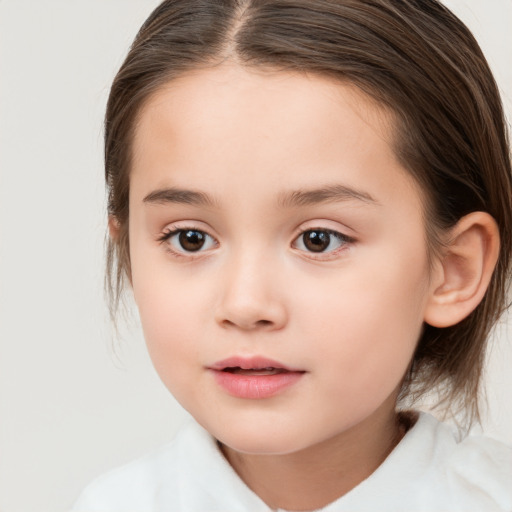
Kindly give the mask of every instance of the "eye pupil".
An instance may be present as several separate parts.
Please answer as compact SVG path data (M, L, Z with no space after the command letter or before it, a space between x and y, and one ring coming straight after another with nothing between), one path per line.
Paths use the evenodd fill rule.
M329 246L330 240L330 236L328 232L322 231L317 231L311 230L304 232L303 237L304 243L307 249L313 252L321 252L325 250Z
M182 231L179 235L179 243L185 250L190 251L196 251L202 248L205 242L205 236L202 232L195 230L188 230Z

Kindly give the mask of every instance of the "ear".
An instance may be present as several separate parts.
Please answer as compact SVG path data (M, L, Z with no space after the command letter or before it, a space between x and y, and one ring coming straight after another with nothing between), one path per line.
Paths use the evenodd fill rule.
M109 215L108 220L108 225L109 235L113 242L117 242L119 240L120 226L120 225L116 217L112 215Z
M447 244L443 251L442 255L438 257L432 277L431 290L425 310L424 322L436 327L448 327L456 324L465 318L476 308L483 298L488 286L498 258L500 244L498 227L493 217L486 212L473 212L462 218L448 234Z
M117 256L122 263L125 267L126 275L129 285L132 286L129 252L128 247L125 246L126 239L124 241L125 230L121 228L121 225L118 220L114 215L109 215L108 220L108 225L109 235L112 242L120 249L117 253ZM120 263L118 260L118 264Z

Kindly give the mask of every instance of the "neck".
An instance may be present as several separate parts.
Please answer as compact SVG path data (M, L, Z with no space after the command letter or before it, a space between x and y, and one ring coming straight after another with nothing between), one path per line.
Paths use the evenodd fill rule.
M374 472L399 442L405 433L393 408L392 410L378 411L348 430L301 451L286 454L274 455L249 454L237 452L222 444L221 448L226 458L245 483L270 507L299 511L314 510L325 506L348 492Z

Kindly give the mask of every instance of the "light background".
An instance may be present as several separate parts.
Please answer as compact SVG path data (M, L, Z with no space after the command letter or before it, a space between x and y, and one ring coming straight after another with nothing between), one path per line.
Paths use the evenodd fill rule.
M105 215L102 161L102 119L109 85L141 23L156 5L157 0L0 0L0 463L0 512L62 512L67 510L85 484L106 469L125 462L171 439L185 415L156 377L148 358L136 320L122 341L113 352L113 333L108 321L102 291ZM512 0L452 0L446 3L471 27L486 53L502 90L510 118L512 102ZM487 378L490 408L484 424L486 433L512 444L512 330L502 327L492 350Z

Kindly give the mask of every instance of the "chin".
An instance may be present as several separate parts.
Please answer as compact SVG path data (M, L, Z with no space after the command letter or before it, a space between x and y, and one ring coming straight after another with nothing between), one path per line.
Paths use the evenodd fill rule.
M271 435L264 437L260 436L257 438L253 436L235 435L237 436L224 436L224 439L216 438L223 444L235 451L246 454L273 455L283 455L299 451L304 447L292 442L288 436L278 437Z
M273 455L279 455L291 453L299 451L307 446L307 442L303 433L298 430L294 433L288 426L287 428L274 425L265 425L254 423L250 425L245 425L235 424L227 426L223 425L219 428L207 428L214 437L223 444L238 452L248 454Z

